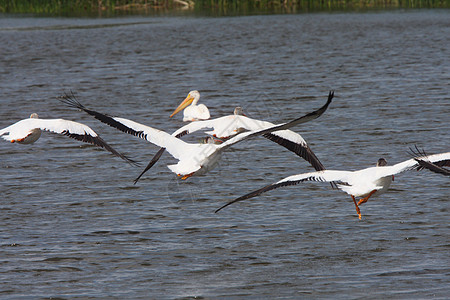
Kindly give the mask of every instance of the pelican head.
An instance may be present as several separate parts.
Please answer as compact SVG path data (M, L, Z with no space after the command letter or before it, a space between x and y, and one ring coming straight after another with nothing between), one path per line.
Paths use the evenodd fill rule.
M235 107L234 111L234 115L242 115L246 116L245 115L243 111L243 108L239 106L237 107Z
M38 119L39 117L37 113L32 113L30 116L30 118L33 118Z
M387 161L383 158L380 158L377 162L376 166L378 167L385 166L387 165Z
M196 105L198 101L200 98L200 93L196 90L192 90L194 91L190 91L186 98L183 101L175 110L170 116L171 117L181 111L188 106L192 104L192 105Z

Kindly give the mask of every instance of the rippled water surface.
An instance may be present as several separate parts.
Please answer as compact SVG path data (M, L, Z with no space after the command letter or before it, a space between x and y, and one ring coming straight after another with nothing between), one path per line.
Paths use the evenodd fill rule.
M236 204L214 215L214 210L231 199L290 175L313 170L307 163L275 144L259 138L236 145L224 156L219 166L206 175L180 181L165 166L175 162L168 154L135 186L132 181L141 171L104 151L48 132L32 146L0 142L0 175L2 186L0 225L0 297L117 298L342 298L447 298L450 291L449 179L433 173L409 171L396 176L389 192L369 200L361 207L363 219L359 222L350 196L323 183L311 183L275 190L259 197ZM88 124L116 149L145 164L159 148L109 127L85 114L62 105L56 97L72 89L81 103L98 111L127 118L171 132L182 125L181 116L167 117L190 90L198 89L214 118L231 113L236 104L243 106L249 116L281 123L322 106L330 89L335 91L335 100L321 118L293 129L304 137L327 168L353 170L371 166L383 155L391 164L409 159L408 149L416 144L430 153L449 152L450 106L450 20L448 11L425 11L284 15L223 18L122 18L104 19L12 18L4 14L0 19L0 128L5 127L36 112L43 118L64 118ZM188 138L194 143L200 136Z

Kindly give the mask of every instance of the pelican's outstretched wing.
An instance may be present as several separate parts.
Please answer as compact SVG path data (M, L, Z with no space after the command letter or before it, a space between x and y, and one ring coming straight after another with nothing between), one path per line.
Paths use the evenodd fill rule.
M42 119L29 118L20 121L4 129L0 130L0 136L9 141L25 138L33 129L38 129L55 133L68 136L68 137L103 148L115 155L134 165L138 165L135 161L116 151L99 136L88 126L77 122L61 119Z
M326 110L330 104L335 93L330 91L326 104L317 110L307 114L301 117L289 122L263 129L244 132L238 135L231 138L220 145L221 148L225 148L239 142L258 135L262 135L288 129L294 126L308 122L313 120L321 116Z
M394 165L392 166L388 166L381 168L378 174L382 177L393 175L409 170L413 169L422 170L422 166L419 164L418 160L425 160L440 167L445 165L450 159L450 152L445 152L447 153L442 153L424 156L416 157Z
M325 168L324 166L317 157L306 142L304 143L297 143L293 141L289 138L285 138L281 137L276 133L267 133L262 136L280 145L293 152L310 163L313 168L317 171L324 170Z
M84 106L76 99L75 95L71 92L70 94L66 94L60 97L60 101L70 107L85 111L87 113L93 116L98 120L106 124L123 132L145 139L142 135L142 131L137 131L123 124L115 118L106 114L103 114L89 109Z
M353 172L347 171L325 170L321 171L299 174L290 176L283 179L275 183L271 184L247 194L227 203L215 211L216 213L226 207L236 202L252 198L269 191L280 187L296 185L302 182L309 181L326 182L330 182L343 185L348 185L348 180L350 176Z

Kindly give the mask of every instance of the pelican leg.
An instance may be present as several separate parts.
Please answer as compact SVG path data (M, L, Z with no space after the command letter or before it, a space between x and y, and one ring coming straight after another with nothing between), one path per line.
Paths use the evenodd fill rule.
M11 143L16 143L14 142L20 143L24 141L25 139L26 138L21 138L19 139L11 140Z
M194 175L195 172L194 172L187 174L180 178L183 180L185 180L190 177ZM177 176L182 176L180 174Z
M358 204L357 204L354 196L352 194L351 196L353 201L355 205L356 211L360 220L361 220L361 216L360 209L358 206Z
M376 191L377 190L372 190L366 197L359 200L358 205L360 205L368 201L368 200Z

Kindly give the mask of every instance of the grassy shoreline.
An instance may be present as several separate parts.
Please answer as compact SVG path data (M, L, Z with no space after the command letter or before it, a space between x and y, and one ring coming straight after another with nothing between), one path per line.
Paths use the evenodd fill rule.
M450 8L450 0L269 0L252 0L248 1L230 0L14 0L0 0L0 13L7 13L57 14L83 14L114 15L140 13L138 14L179 11L224 15L233 14L276 13L296 13L314 11L355 10L410 8Z

